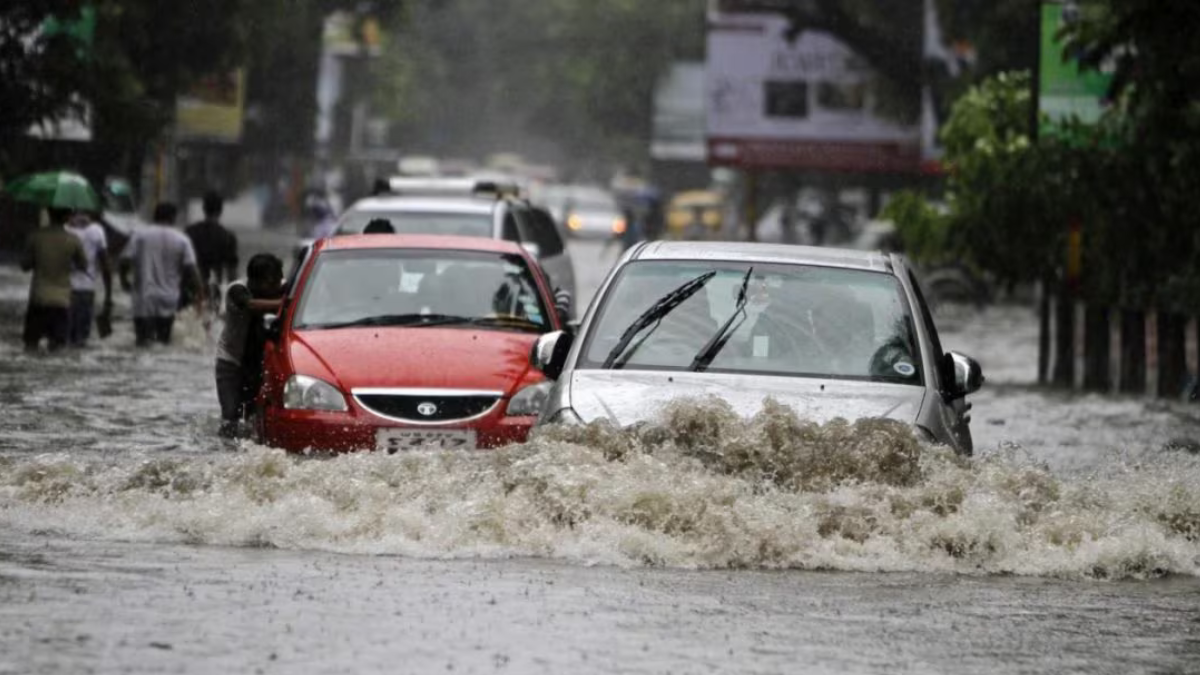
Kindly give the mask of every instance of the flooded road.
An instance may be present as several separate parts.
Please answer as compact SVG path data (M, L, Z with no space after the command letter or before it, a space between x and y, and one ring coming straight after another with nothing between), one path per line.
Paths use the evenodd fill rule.
M219 445L210 338L191 316L182 321L176 346L137 353L126 321L110 339L83 352L45 358L21 354L19 334L26 278L9 267L0 272L0 673L448 672L647 673L1200 673L1200 456L1200 414L1183 404L1044 393L1032 389L1036 333L1031 309L997 307L946 332L945 344L980 358L990 383L973 401L977 458L961 461L888 425L810 426L785 410L766 410L753 420L730 419L709 401L688 402L664 413L654 430L555 433L518 448L479 454L417 453L402 458L362 455L326 460L296 458L251 444ZM580 265L599 256L585 244L574 249L582 296L598 285L603 271Z

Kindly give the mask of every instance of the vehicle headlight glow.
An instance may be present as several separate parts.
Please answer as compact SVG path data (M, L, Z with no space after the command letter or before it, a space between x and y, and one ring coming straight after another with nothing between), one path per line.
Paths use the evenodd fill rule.
M345 397L336 387L320 379L303 375L293 375L285 384L283 395L283 404L285 409L335 411L343 412L348 410Z
M623 218L615 218L612 223L612 232L617 235L624 234L627 228L627 221Z
M512 416L535 416L540 414L553 386L553 382L542 382L524 388L512 397L507 408L507 415Z
M568 228L573 231L578 231L583 227L583 223L582 219L578 215L572 214L567 221Z

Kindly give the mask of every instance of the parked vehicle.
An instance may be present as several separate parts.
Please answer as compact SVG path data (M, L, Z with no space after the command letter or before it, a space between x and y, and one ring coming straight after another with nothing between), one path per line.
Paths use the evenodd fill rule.
M395 452L428 447L455 449L487 448L524 440L550 388L541 373L529 366L528 355L538 336L564 328L566 318L555 314L551 287L531 255L518 244L481 237L373 234L332 237L313 244L297 274L278 317L270 317L264 361L264 384L258 398L259 435L265 444L290 450L376 450Z
M549 213L520 196L515 186L469 178L394 178L389 181L392 192L359 200L341 215L333 236L360 234L372 220L385 220L396 234L426 234L482 237L519 243L529 251L543 268L553 287L563 289L575 297L575 274L573 264L562 237ZM305 240L298 250L298 257L312 242Z
M531 359L555 383L538 424L590 422L604 417L624 426L647 419L663 403L680 396L717 395L747 416L757 410L768 395L792 407L803 417L814 419L885 417L911 424L925 438L970 455L972 447L966 396L978 390L984 380L978 363L964 355L943 352L931 314L916 279L902 256L842 249L743 243L655 242L631 248L609 274L583 320L577 337L558 331L540 338Z

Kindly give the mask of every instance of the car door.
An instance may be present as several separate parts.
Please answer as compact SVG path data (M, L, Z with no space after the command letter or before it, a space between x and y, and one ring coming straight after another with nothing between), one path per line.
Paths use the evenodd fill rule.
M932 313L919 284L911 270L905 269L905 276L918 306L914 307L915 319L920 322L929 345L934 367L929 369L933 378L930 384L934 395L928 396L923 410L919 422L940 436L938 432L943 430L952 435L959 450L968 456L973 450L973 443L969 425L971 405L964 396L951 396L950 391L953 384L953 374L947 366L948 357L941 344Z
M523 245L537 260L554 288L566 290L575 298L575 276L572 262L566 249L565 244L554 223L552 216L545 209L525 203L511 203L504 222L511 223L511 227L506 227L504 238L512 239L511 233L515 231L517 241Z
M550 278L552 286L568 291L575 298L575 277L572 260L553 218L549 211L540 207L534 207L528 212L530 234L539 251L539 261Z

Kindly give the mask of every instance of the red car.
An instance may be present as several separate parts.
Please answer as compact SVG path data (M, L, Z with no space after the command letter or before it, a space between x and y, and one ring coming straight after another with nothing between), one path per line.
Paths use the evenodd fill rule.
M538 264L516 243L482 238L369 234L338 237L318 242L299 266L280 315L273 323L264 356L264 383L258 398L259 435L265 444L294 451L406 450L433 447L452 449L489 448L525 440L551 386L529 363L530 349L539 336L562 328L564 322L555 309L552 292Z

